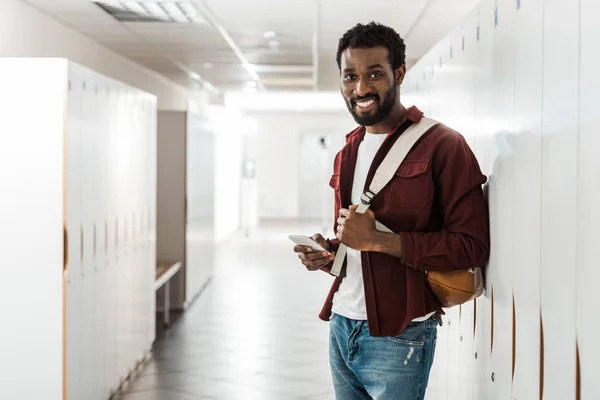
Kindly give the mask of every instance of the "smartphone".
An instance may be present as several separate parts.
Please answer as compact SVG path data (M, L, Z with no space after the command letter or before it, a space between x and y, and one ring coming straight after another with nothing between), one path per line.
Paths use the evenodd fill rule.
M295 244L305 246L311 247L313 250L318 251L327 251L326 249L321 246L315 241L310 237L302 235L289 235L289 239L293 241Z

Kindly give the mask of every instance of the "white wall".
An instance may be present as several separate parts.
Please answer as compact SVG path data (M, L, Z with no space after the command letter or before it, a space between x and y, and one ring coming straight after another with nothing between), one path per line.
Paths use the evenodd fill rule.
M210 111L212 129L215 133L215 147L214 151L215 169L215 186L214 209L215 238L216 242L221 242L227 239L240 228L240 194L242 170L242 154L244 129L245 127L243 117L238 110L217 106L213 106Z
M298 208L299 190L299 159L298 161L300 135L304 132L316 131L330 134L332 139L330 147L331 151L330 175L333 167L333 157L343 146L345 142L345 135L356 127L355 122L347 111L330 113L280 111L254 112L248 115L257 121L258 133L248 139L246 149L247 157L256 159L257 173L259 218L296 218L300 217ZM326 185L322 190L330 190ZM325 182L329 182L328 175Z
M111 51L72 29L63 25L24 2L19 0L0 0L0 57L62 57L157 96L159 109L186 110L187 104L188 90L170 81L164 77L137 64Z
M597 263L600 253L596 240L600 216L596 208L600 201L600 187L597 183L600 172L597 100L600 83L596 71L599 60L596 44L600 31L594 16L600 12L600 5L594 0L561 1L557 0L485 0L465 21L409 71L402 100L408 105L414 104L463 133L471 145L488 177L491 231L491 258L486 273L486 295L474 303L449 310L438 336L438 347L427 398L432 399L578 399L590 400L600 398L597 361L600 354L600 322L594 317L597 300L594 285L600 277Z

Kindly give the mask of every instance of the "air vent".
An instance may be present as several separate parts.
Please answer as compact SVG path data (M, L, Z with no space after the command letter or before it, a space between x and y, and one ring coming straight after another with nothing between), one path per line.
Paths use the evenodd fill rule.
M103 1L95 1L94 3L117 20L121 22L146 22L169 23L200 24L206 23L206 21L199 13L194 4L190 1L148 1L107 0Z

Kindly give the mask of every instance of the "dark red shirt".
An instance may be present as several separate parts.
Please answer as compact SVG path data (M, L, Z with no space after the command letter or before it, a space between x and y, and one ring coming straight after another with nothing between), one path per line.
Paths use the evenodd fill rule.
M437 124L422 136L409 153L391 181L375 198L370 208L381 223L401 235L403 246L403 259L376 252L362 252L362 265L368 324L372 336L393 336L401 334L412 320L435 311L443 313L441 306L426 283L425 272L483 267L489 258L489 224L488 209L482 188L487 179L482 173L477 160L463 136L443 124ZM359 146L365 135L365 127L360 127L346 136L346 145L336 156L330 185L335 191L335 221L337 221L339 209L350 207L353 179ZM377 168L397 138L412 124L420 121L424 113L412 106L406 116L386 138L374 158L363 190L367 190ZM333 298L343 278L336 277L319 317L326 321L330 318ZM332 240L332 250L336 249L338 240ZM323 270L330 271L331 264Z

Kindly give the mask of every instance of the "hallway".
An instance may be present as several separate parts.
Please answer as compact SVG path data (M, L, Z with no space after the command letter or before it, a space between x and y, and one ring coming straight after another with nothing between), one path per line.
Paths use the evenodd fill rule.
M292 225L288 223L274 223L253 233L247 238L241 233L217 251L214 278L202 294L172 327L156 343L152 359L146 363L115 399L122 400L195 400L202 399L285 400L300 399L323 400L334 399L327 356L328 324L318 319L318 314L333 278L321 272L309 273L297 260L287 236L292 233L312 234L320 228L296 222Z

